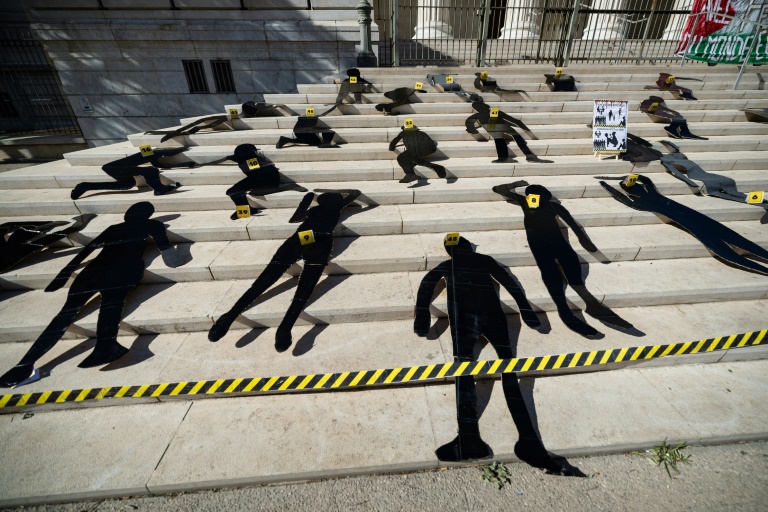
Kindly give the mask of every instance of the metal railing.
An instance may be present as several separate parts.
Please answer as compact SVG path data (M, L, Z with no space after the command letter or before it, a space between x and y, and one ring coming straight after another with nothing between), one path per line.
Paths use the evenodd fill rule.
M31 134L41 135L56 134L80 134L80 130L70 105L62 94L57 76L48 60L40 44L27 27L7 27L0 30L0 96L3 102L3 107L0 111L0 136Z
M675 51L693 0L394 0L378 0L376 4L380 29L380 65L414 65L447 64L480 66L530 62L566 65L570 62L652 62L676 60Z

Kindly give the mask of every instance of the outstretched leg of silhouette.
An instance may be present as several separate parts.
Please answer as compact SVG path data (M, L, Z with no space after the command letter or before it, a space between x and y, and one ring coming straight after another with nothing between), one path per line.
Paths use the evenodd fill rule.
M746 257L739 254L725 241L722 240L707 246L716 256L724 260L764 275L768 275L768 268ZM760 248L760 252L756 253L749 249L742 247L743 242L738 243L734 242L729 242L762 258L768 259L765 249Z
M503 138L494 138L494 141L497 154L497 160L492 161L495 163L506 162L509 158L509 152L507 144L507 140Z
M534 257L540 270L543 281L558 310L559 317L569 328L578 333L585 336L594 336L599 332L575 316L568 305L565 294L565 289L566 283L559 267L553 259L537 257L534 251ZM583 284L583 280L579 279L580 283L576 284Z
M726 243L737 247L748 252L761 259L768 261L768 250L744 237L735 232L730 232L722 239Z
M296 290L290 306L287 311L276 332L276 341L275 346L277 350L281 352L288 349L292 343L291 330L307 303L322 275L325 265L305 263L304 267L300 275Z
M171 185L166 185L162 183L158 169L154 167L139 167L112 169L105 167L104 172L117 181L113 182L86 182L80 183L73 188L71 195L72 199L77 199L84 193L88 191L99 190L128 190L136 186L135 176L142 176L146 182L154 191L155 195L161 195L171 191L179 187L180 183L175 183Z
M419 157L413 159L416 165L422 165L431 169L437 173L440 178L446 178L446 172L444 167L438 164L432 162L423 157Z
M91 354L82 361L78 366L82 368L89 368L113 362L126 354L129 350L116 342L120 323L127 298L135 286L124 287L101 290L101 304L97 324L97 342Z

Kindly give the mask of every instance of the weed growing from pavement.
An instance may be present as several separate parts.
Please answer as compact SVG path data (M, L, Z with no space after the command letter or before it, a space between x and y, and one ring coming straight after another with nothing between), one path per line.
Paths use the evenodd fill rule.
M680 472L677 466L677 462L688 463L690 456L682 453L682 450L686 448L687 441L684 441L675 446L668 444L666 437L661 445L657 446L648 452L653 452L653 457L648 457L651 463L659 466L663 465L669 477L672 478L670 468L679 474Z
M483 466L482 467L483 474L482 479L496 485L500 491L506 483L511 483L509 472L505 465L497 461L489 465Z

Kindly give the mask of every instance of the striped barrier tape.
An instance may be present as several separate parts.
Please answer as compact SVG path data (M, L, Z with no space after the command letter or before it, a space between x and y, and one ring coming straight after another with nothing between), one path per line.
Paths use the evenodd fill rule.
M296 392L312 392L409 383L422 383L469 375L476 376L494 375L506 373L531 373L548 370L568 369L702 353L763 344L768 329L760 331L680 343L619 348L584 352L471 362L455 362L398 368L335 373L230 379L80 389L0 395L0 409L44 404L92 401L106 399L191 396L195 395L260 394L291 391Z

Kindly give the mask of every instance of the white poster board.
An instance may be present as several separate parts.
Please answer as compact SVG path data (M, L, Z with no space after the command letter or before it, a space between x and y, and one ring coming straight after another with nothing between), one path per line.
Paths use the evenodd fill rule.
M598 155L617 155L627 151L628 100L594 100L593 113L593 152Z

